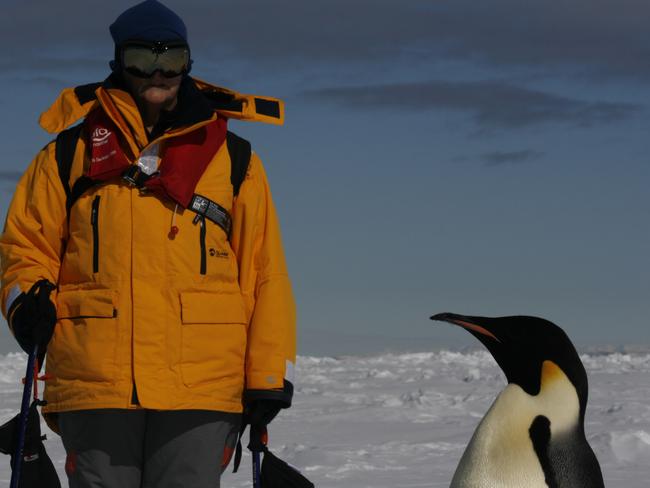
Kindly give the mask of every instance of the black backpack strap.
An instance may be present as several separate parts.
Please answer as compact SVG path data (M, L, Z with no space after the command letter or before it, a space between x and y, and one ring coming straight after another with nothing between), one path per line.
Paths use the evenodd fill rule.
M231 183L233 187L233 196L236 197L245 178L251 158L251 144L246 140L229 131L228 130L226 137L227 146L231 161Z
M83 128L83 122L78 124L59 133L56 139L55 155L57 163L60 178L66 194L66 207L69 215L70 210L72 206L80 196L93 186L97 184L97 182L84 175L77 179L70 187L70 176L78 139L80 138Z
M68 210L71 206L71 189L69 181L75 152L78 140L81 134L83 123L80 123L61 132L57 135L55 143L55 156L58 168L59 175L61 182L66 194L67 204Z
M84 175L75 181L72 187L67 203L67 208L69 212L73 204L88 190L92 187L98 184L98 182Z

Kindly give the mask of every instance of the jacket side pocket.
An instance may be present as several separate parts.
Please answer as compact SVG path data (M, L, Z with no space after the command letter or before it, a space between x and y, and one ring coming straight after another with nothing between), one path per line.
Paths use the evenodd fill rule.
M116 367L116 356L118 336L118 312L116 307L117 299L116 291L103 290L82 290L60 291L57 296L57 323L53 337L48 349L48 372L61 379L95 382L115 382L117 374Z
M212 382L243 383L245 353L246 349L246 316L242 296L238 293L200 292L180 292L182 337L181 352L181 374L185 385L190 387L203 383Z

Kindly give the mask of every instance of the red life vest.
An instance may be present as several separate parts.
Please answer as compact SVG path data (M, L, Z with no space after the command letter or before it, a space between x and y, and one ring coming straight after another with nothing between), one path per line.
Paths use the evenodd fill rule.
M189 206L197 184L208 165L225 141L227 129L227 119L219 115L217 119L190 132L165 139L161 154L161 160L158 171L145 180L143 186L162 198L168 198L185 208ZM91 154L90 165L86 175L94 181L107 181L122 176L133 164L126 155L119 137L119 129L107 114L102 110L95 110L88 115L85 122L89 139L88 144Z

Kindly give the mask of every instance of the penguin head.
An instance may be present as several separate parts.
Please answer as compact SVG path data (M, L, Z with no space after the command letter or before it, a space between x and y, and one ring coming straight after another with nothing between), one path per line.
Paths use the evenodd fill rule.
M490 352L505 374L508 382L519 386L530 395L538 395L548 368L543 368L544 361L550 361L561 369L577 391L580 404L580 413L583 420L586 407L588 386L586 373L575 347L562 329L548 320L527 316L487 317L467 316L450 313L444 313L431 316L432 320L447 322L464 328L477 338Z

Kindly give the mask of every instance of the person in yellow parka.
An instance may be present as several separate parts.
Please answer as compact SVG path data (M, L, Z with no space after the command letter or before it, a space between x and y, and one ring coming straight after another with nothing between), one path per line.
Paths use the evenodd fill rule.
M236 441L243 410L251 424L264 425L292 402L295 355L295 308L285 262L278 221L262 164L247 142L227 130L229 119L282 123L285 109L280 100L236 93L190 77L191 60L185 24L176 14L155 0L147 0L123 12L109 28L116 45L111 75L103 82L65 90L40 121L43 127L59 136L39 153L18 184L0 241L2 310L19 344L29 353L36 345L47 350L44 414L52 427L60 432L67 454L66 470L71 488L216 487Z

